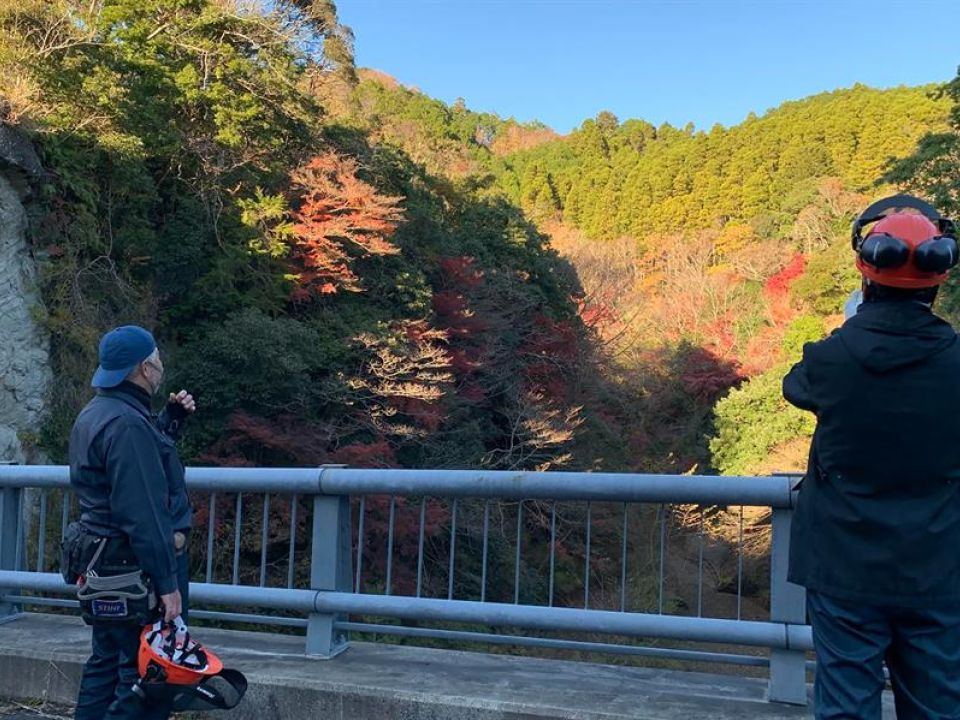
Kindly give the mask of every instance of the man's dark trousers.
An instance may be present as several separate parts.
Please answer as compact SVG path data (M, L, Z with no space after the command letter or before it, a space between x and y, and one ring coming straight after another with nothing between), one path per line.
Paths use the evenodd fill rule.
M894 687L898 720L935 720L960 719L960 608L955 606L930 609L883 607L849 603L815 592L808 592L808 610L818 662L815 684L815 713L818 720L881 720L881 697L885 684L883 665L885 660Z
M92 654L84 667L77 707L74 716L75 720L167 720L171 711L169 706L159 703L144 704L131 690L131 686L139 678L137 664L141 626L104 625L93 627ZM178 585L182 598L184 611L182 617L187 620L189 586L188 553L182 553L178 558Z

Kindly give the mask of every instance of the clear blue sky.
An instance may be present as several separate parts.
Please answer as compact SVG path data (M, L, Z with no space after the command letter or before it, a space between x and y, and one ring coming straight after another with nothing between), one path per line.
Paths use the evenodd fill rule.
M859 83L877 87L925 84L953 79L960 61L960 45L953 41L960 26L960 0L873 1L847 0L664 0L337 0L340 19L355 31L357 65L379 69L448 103L462 96L470 108L526 120L537 119L564 133L604 109L613 111L621 121L631 117L681 126L692 120L698 129L709 129L714 123L737 124L751 111L760 114L784 101Z

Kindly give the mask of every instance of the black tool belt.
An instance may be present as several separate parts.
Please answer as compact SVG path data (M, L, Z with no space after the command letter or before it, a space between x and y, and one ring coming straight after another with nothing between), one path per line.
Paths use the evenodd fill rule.
M67 582L78 586L77 596L79 600L83 619L88 625L109 624L125 624L144 625L150 623L156 614L158 603L150 581L140 568L126 538L109 538L92 534L79 523L71 523L66 530L61 546L61 573Z

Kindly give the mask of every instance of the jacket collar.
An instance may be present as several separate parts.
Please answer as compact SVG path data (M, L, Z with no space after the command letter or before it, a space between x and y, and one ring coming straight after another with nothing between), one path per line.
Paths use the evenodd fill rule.
M146 391L134 383L125 380L118 386L111 388L98 390L98 395L120 400L124 402L137 410L146 417L152 417L151 397Z

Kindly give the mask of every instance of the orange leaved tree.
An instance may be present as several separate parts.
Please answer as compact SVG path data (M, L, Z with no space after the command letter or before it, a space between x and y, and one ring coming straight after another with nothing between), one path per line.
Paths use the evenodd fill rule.
M295 269L297 285L292 298L295 302L305 302L318 295L335 293L341 290L357 291L363 289L352 266L356 259L372 256L397 254L399 250L391 241L391 237L405 216L399 205L403 198L381 195L375 187L358 177L359 165L356 160L329 151L313 159L291 174L294 201L291 258Z

